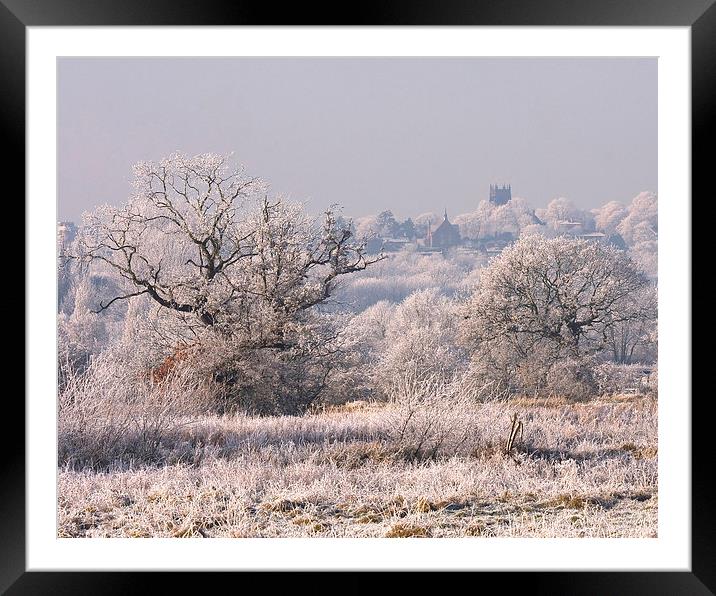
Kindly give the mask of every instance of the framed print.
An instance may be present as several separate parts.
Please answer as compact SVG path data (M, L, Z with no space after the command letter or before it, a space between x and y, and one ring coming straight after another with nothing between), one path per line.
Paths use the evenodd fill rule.
M26 450L6 459L2 588L19 595L59 589L128 591L134 571L516 571L510 579L560 593L712 593L713 524L704 471L709 469L705 406L691 396L691 196L705 180L716 13L710 2L623 4L621 14L588 4L534 10L522 1L470 9L450 3L435 11L399 4L366 8L353 25L308 12L278 23L254 6L197 10L151 2L141 10L70 2L26 4L8 1L1 6L7 91L3 96L3 126L26 180Z

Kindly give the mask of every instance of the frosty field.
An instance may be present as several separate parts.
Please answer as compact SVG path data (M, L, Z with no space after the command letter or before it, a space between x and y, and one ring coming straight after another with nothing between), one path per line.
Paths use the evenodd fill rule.
M58 63L58 136L58 140L57 283L57 537L65 538L117 537L228 538L658 537L659 291L656 60L436 58L355 58L182 59L181 77L165 61L102 61L67 58ZM153 93L116 101L152 80ZM113 135L106 132L120 115L123 124ZM511 92L529 87L528 98Z
M458 412L463 442L429 451L415 450L416 434L396 439L395 426L405 421L405 413L397 405L356 402L299 417L209 416L184 420L165 433L150 456L121 455L106 466L88 466L68 453L61 457L58 478L58 537L479 537L502 536L539 537L657 537L657 401L653 397L632 395L607 397L577 404L553 399L516 399L475 404ZM523 422L523 431L510 454L504 453L513 413Z

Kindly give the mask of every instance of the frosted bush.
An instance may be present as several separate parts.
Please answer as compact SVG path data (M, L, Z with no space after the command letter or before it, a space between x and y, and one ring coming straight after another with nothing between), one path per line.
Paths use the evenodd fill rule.
M594 374L600 393L605 394L637 393L657 393L657 368L638 364L618 364L610 362L606 362L595 367Z
M392 384L388 400L395 406L389 413L389 439L400 447L409 458L420 459L454 455L469 448L476 441L479 430L475 425L474 406L479 396L458 381L449 382L437 375L425 375L414 369L404 373Z
M71 368L63 371L66 382L58 397L58 455L60 464L99 466L106 466L117 460L153 460L163 439L193 416L204 414L208 411L211 399L210 387L198 381L193 371L179 366L160 380L154 380L149 373L141 376L133 376L120 369L108 353L93 359L83 373Z
M394 385L403 383L403 378L417 375L421 378L435 377L447 381L451 380L464 369L467 363L467 357L457 343L459 317L457 304L434 289L415 292L395 308L394 312L386 327L382 353L376 364L376 382L379 388L386 396L394 392Z
M599 390L594 371L594 361L588 357L579 359L562 359L553 364L547 373L546 382L543 392L548 395L581 401L597 395Z

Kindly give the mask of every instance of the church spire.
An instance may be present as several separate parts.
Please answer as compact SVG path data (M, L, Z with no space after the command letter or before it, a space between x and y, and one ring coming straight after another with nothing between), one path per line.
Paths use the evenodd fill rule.
M445 207L444 212L444 218L446 222L448 219L447 210Z

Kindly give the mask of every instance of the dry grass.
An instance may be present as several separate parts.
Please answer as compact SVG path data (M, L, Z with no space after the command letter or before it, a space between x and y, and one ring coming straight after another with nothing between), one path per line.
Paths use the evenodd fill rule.
M413 524L409 524L397 523L390 527L390 529L386 532L385 537L392 538L404 538L408 537L415 538L422 538L430 536L430 529L428 528Z
M309 537L462 537L466 536L609 537L652 537L657 531L657 410L655 400L631 396L629 400L608 399L579 404L487 403L475 406L469 415L473 431L459 452L421 459L407 456L401 445L389 442L391 408L364 404L301 417L251 418L241 416L196 418L163 438L151 463L120 458L106 467L80 467L70 459L60 463L58 537ZM524 438L512 459L501 452L514 412L524 421Z

